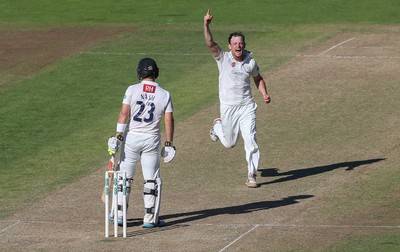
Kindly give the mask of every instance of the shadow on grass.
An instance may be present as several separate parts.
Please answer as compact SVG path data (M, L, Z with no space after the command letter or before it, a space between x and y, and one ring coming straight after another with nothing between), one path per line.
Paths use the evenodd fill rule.
M313 195L298 195L296 196L291 196L284 198L280 200L270 201L265 201L257 202L241 205L201 210L183 213L164 215L160 216L160 219L164 220L173 219L178 219L171 221L167 221L167 225L163 227L157 228L146 229L138 230L132 232L128 232L126 236L131 237L142 235L174 229L179 228L190 226L189 222L206 218L220 215L233 214L243 214L258 211L281 207L299 203L300 200L307 199L313 197ZM127 227L137 226L142 223L142 219L129 219Z
M187 224L172 225L169 223L167 223L167 225L163 227L149 228L144 228L137 230L129 232L127 232L127 237L131 237L140 236L142 235L154 233L161 232L169 230L181 228L186 227L191 225Z
M126 236L131 237L142 235L174 229L179 228L190 226L189 222L206 218L220 215L235 214L243 214L258 211L281 207L299 203L300 200L307 199L313 197L313 195L298 195L296 196L291 196L284 198L280 200L270 201L265 201L257 202L241 205L201 210L183 213L164 215L160 216L160 219L164 220L173 219L178 219L171 221L167 221L167 225L163 227L157 228L146 229L138 230L132 232L128 232ZM142 224L142 219L129 219L127 227L138 226Z
M298 195L296 196L290 196L281 200L256 202L242 205L232 206L219 208L215 208L202 210L183 213L172 214L168 215L163 215L161 218L165 220L169 219L180 218L180 219L167 222L169 226L172 225L177 225L189 222L219 215L234 214L242 214L269 209L276 208L280 207L294 204L299 203L299 200L306 199L313 197L313 195Z
M261 172L261 177L270 177L287 176L285 177L276 179L270 182L258 183L259 186L264 185L276 183L284 182L297 179L315 175L326 172L341 168L346 168L347 171L350 171L358 167L378 162L385 160L385 158L379 158L375 159L345 162L338 163L322 166L300 169L279 173L279 169L275 168L263 169L259 169Z
M301 200L313 197L313 195L299 195L295 196L291 196L281 199L281 200L256 202L242 205L208 209L189 212L165 215L160 216L160 219L167 220L167 224L165 227L148 229L137 230L132 232L128 232L127 236L132 237L142 235L190 226L190 222L220 215L235 214L244 214L256 211L260 211L299 203ZM300 169L279 173L279 169L275 168L265 169L260 169L262 177L268 177L287 176L272 181L258 184L261 185L283 182L293 180L326 172L341 168L345 168L349 171L361 166L383 161L386 158L379 158L377 159L373 159L338 163L322 166ZM128 227L139 226L142 224L142 219L130 219L128 222ZM171 221L167 219L175 219Z

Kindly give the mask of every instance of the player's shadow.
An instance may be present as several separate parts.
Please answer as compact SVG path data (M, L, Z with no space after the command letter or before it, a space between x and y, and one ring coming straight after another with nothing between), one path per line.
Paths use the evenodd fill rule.
M127 227L140 226L143 224L143 218L130 218L132 219L127 219Z
M344 162L327 165L301 169L292 170L285 172L279 172L278 168L259 169L261 172L261 177L282 177L277 179L268 182L258 183L259 186L264 185L283 182L294 180L327 172L337 169L342 168L346 168L347 171L350 171L361 166L370 164L378 162L385 160L385 158L376 158L378 159L373 159L356 161Z
M163 228L145 229L128 233L128 237L140 235L188 226L190 222L219 215L238 214L243 214L255 211L260 211L299 203L301 200L313 197L313 195L297 195L287 197L280 200L255 202L247 204L219 208L215 208L181 213L163 215L159 218L167 221L167 225ZM286 176L269 182L259 183L261 185L284 182L315 175L341 168L345 168L349 171L361 166L383 161L386 158L376 158L378 159L373 159L338 163L322 166L300 169L279 173L279 169L275 168L261 169L261 177L275 177ZM142 224L142 219L137 218L128 220L128 227L139 226ZM168 221L169 219L174 219L170 221Z
M197 220L203 219L214 216L220 215L239 214L243 214L251 212L258 211L280 207L299 203L300 200L307 199L313 197L313 195L298 195L296 196L291 196L284 198L280 200L264 201L234 206L201 210L183 213L172 214L166 215L162 215L160 218L164 220L173 219L176 219L168 222L167 220L168 226L173 225L179 225Z

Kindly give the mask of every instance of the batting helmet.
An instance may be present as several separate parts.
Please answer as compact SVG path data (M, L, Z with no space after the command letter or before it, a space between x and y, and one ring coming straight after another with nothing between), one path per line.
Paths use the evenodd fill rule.
M154 77L155 80L158 76L159 72L159 70L156 63L153 59L149 58L144 58L140 60L138 64L137 73L139 80L141 80L147 77Z

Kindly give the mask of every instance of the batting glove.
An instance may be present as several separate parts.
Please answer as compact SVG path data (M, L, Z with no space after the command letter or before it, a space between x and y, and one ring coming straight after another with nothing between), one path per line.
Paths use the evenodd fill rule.
M173 143L169 142L166 142L164 147L163 147L161 151L161 155L164 159L164 162L167 163L171 162L174 158L176 153L176 147L171 144Z
M118 152L119 148L122 143L123 139L123 136L119 135L117 136L113 136L109 138L108 143L108 151L110 155L114 155Z

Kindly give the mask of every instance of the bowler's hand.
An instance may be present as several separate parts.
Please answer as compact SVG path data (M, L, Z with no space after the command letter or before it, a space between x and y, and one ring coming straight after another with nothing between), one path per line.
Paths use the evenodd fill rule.
M268 104L269 103L271 102L271 97L268 95L264 95L263 98L264 102Z
M204 25L209 25L211 22L213 17L210 12L210 10L209 8L205 16L204 17Z

